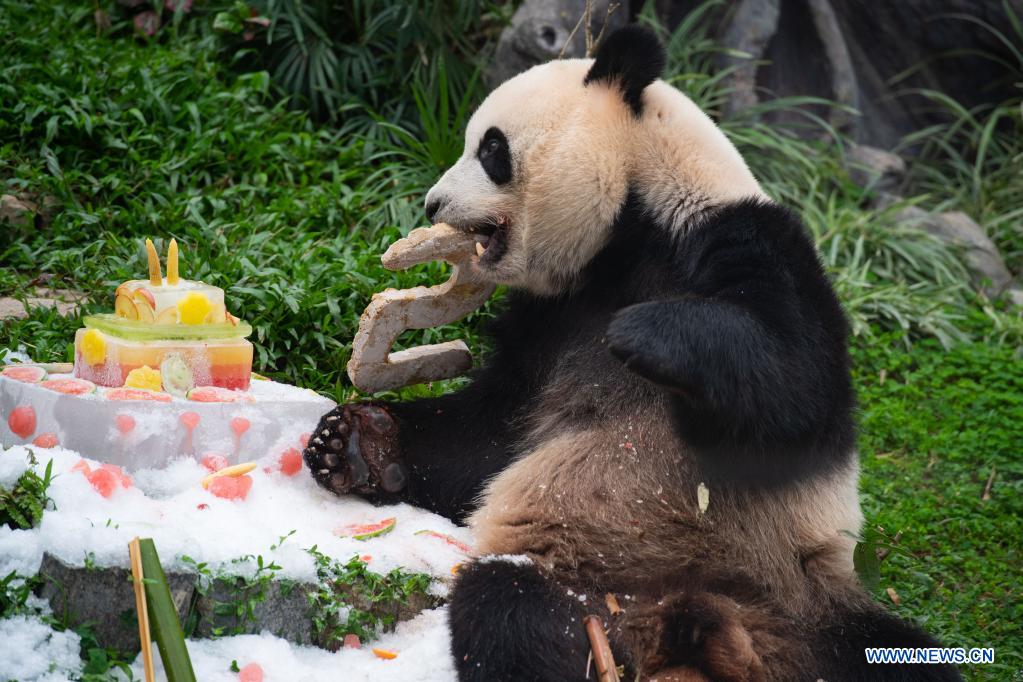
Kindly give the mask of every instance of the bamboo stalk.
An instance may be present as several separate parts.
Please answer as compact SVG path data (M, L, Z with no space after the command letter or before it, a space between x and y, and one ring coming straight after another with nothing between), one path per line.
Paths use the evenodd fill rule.
M163 283L159 258L154 245L150 238L145 241L148 259L149 279L152 286L162 286Z
M144 584L149 606L149 613L152 629L169 682L197 682L185 644L184 637L167 581L152 539L139 540L140 558L146 579Z
M135 537L129 544L129 552L135 595L142 655L146 682L154 682L155 678L152 655L152 646L146 597L143 580L144 576L139 545L139 538Z
M592 651L599 682L620 682L617 669L609 643L600 618L594 615L588 615L583 620Z

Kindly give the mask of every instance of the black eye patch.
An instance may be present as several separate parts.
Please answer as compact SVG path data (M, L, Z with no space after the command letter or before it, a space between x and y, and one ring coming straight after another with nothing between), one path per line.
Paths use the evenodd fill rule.
M485 133L480 143L477 153L477 157L488 176L495 184L500 185L508 183L512 178L512 171L510 150L507 139L501 130L495 127L491 127Z

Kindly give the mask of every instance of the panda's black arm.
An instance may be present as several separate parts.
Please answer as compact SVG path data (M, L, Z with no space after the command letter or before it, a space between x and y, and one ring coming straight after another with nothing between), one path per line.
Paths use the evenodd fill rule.
M845 462L853 444L852 403L845 344L847 327L840 307L822 271L811 241L796 216L778 207L751 201L727 208L680 243L675 269L682 279L680 295L634 304L617 312L607 333L610 350L631 370L671 392L677 427L710 475L765 483L780 482Z
M472 511L485 483L506 466L514 455L512 447L516 439L512 422L523 396L512 382L504 384L488 373L483 373L463 389L440 397L388 404L399 425L399 446L401 460L408 469L408 483L401 495L402 500L460 522Z

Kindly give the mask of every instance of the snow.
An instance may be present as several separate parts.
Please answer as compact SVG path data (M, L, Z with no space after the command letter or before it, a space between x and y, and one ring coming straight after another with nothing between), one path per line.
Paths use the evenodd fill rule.
M446 606L423 612L413 620L399 624L395 631L360 649L343 649L335 653L312 647L298 646L269 634L232 636L214 640L187 640L186 644L196 677L204 682L237 682L239 675L230 669L233 661L240 668L255 662L263 669L265 682L356 682L384 680L391 682L451 682L457 678L449 649L449 634ZM63 682L81 670L78 635L70 632L57 632L37 617L17 616L0 622L0 679L24 682ZM133 680L145 680L141 654L131 666ZM157 681L166 680L158 650L153 648ZM372 648L381 648L397 653L396 659L383 660L372 653Z
M0 620L0 680L17 680L21 682L60 682L68 679L68 675L78 672L82 668L79 656L80 640L78 635L70 631L56 632L39 617L22 615Z
M52 458L55 477L48 492L56 507L46 512L38 529L16 530L0 526L0 576L15 571L25 576L37 573L44 551L72 565L84 565L87 559L98 566L128 566L127 543L135 536L153 538L166 570L189 571L190 565L183 556L208 563L213 571L231 564L235 572L245 572L246 564L231 563L240 557L261 555L281 566L280 577L315 582L315 564L307 549L315 545L321 553L346 561L352 557L370 555L369 569L381 574L398 567L450 580L452 566L465 561L466 555L445 541L415 532L426 529L446 533L469 545L472 541L468 530L429 512L404 504L381 508L354 497L338 497L317 486L305 469L291 477L281 474L273 457L264 458L250 475L255 480L246 501L233 501L215 497L199 484L209 472L193 460L181 457L162 470L145 469L134 473L134 487L116 490L109 499L102 497L81 473L71 470L82 458L76 453L58 447L49 449L15 446L0 453L0 481L17 477L33 451L40 474ZM398 520L390 533L364 541L333 535L333 529L346 525L374 523L391 516ZM445 594L444 582L435 582L434 593ZM255 562L250 562L248 570L255 571ZM93 469L100 463L88 460Z

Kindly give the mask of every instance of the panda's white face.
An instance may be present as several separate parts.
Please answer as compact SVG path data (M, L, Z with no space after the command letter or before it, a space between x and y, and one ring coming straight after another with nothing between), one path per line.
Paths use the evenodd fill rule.
M547 295L569 290L580 272L607 242L613 223L631 188L665 226L682 228L689 216L682 208L761 193L738 153L714 124L680 92L658 80L642 89L643 109L641 116L631 110L616 83L585 82L594 60L560 60L537 66L502 84L482 103L467 125L463 155L430 190L425 200L427 216L433 223L442 222L477 234L477 267L481 278Z

